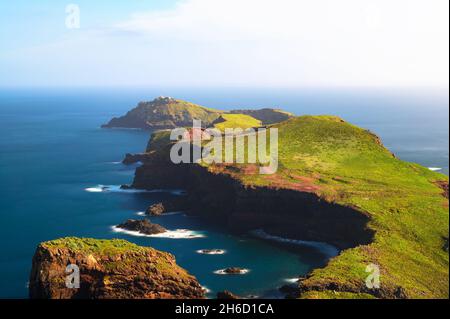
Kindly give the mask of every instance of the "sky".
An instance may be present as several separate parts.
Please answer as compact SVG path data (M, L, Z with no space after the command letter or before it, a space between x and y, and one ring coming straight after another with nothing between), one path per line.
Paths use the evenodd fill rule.
M449 87L449 0L183 0L77 0L67 1L41 0L0 1L0 87L113 87L117 86L238 87ZM73 11L67 11L69 4L79 9L79 28L73 28Z

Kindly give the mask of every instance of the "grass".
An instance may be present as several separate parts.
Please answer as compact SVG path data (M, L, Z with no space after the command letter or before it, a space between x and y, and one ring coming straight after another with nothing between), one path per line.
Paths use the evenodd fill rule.
M86 238L67 237L47 242L40 244L45 248L52 249L54 248L71 250L83 254L95 254L109 257L132 252L139 253L143 253L149 250L154 251L153 249L139 246L124 240L115 239L111 240L105 240Z
M384 147L376 136L370 132L345 122L334 116L304 116L273 126L279 128L280 148L280 162L284 171L313 179L320 188L317 194L328 201L354 207L371 217L368 226L376 232L375 240L371 245L345 251L325 268L314 271L312 277L304 283L312 286L320 282L338 282L348 286L358 286L369 275L364 271L367 264L372 263L381 266L383 286L394 289L399 286L404 288L408 296L415 298L448 298L449 254L442 249L444 237L448 238L449 226L448 201L442 195L442 190L433 183L437 181L448 181L448 177L415 164L402 161L396 158Z
M253 128L262 127L262 122L256 119L251 116L242 114L222 114L220 118L216 122L213 126L223 132L226 129L240 128L244 130L246 129Z

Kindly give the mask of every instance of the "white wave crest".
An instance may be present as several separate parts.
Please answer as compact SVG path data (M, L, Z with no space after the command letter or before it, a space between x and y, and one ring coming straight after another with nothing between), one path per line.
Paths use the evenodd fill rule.
M299 278L288 278L284 280L284 281L288 283L295 284L299 282Z
M271 235L268 234L262 230L256 230L251 232L251 234L259 238L270 240L282 243L311 247L316 249L328 257L336 257L341 252L337 248L329 244L321 242L309 241L298 240L285 238Z
M181 229L171 231L169 230L163 233L159 234L149 235L141 233L136 231L132 231L123 229L116 226L112 226L112 230L117 233L122 233L138 237L160 238L179 239L188 239L205 238L206 236L202 233L189 230Z
M183 196L187 193L183 190L165 190L161 189L153 190L129 189L122 189L120 185L96 185L98 186L87 188L85 190L86 192L97 193L169 193L173 195L179 196Z
M211 293L211 291L208 287L204 286L202 286L202 288L205 294L207 294Z

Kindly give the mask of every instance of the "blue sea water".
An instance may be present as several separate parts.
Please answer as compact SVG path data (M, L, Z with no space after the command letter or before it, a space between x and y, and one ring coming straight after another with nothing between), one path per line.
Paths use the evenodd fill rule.
M99 238L123 238L141 245L150 246L173 253L180 265L186 268L214 293L226 289L241 295L275 296L275 288L285 284L285 280L304 274L326 262L326 257L319 252L307 247L293 250L247 236L233 236L202 221L182 214L154 218L154 221L170 229L187 229L202 232L206 237L194 239L172 239L137 237L113 232L111 227L129 218L137 218L136 213L162 198L173 195L162 193L131 194L127 193L91 193L84 189L100 185L118 185L130 183L135 169L119 164L124 154L144 151L150 133L134 130L104 130L99 127L113 116L121 115L142 100L150 100L159 95L172 96L215 108L230 109L240 108L279 107L297 114L336 114L353 123L370 129L382 137L385 145L404 160L417 162L427 167L441 168L443 173L449 173L448 155L449 111L448 91L411 90L291 90L223 89L219 90L181 89L121 89L108 90L80 89L76 90L22 89L18 90L0 90L0 240L0 298L26 298L28 277L35 248L40 242L67 236L79 236ZM231 266L247 267L251 271L245 276L218 276L213 271ZM199 255L196 250L218 247L227 251L224 255L213 256Z

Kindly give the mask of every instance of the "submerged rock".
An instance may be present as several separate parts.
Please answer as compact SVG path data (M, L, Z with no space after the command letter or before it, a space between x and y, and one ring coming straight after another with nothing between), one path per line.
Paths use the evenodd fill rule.
M141 247L123 240L104 240L73 238L65 238L40 244L37 249L33 258L29 289L30 298L35 299L200 299L204 298L204 292L198 281L185 270L177 265L175 259L171 254L159 251L152 248ZM67 288L66 279L74 271L66 272L67 265L75 265L79 270L79 288Z
M164 233L168 230L161 226L160 225L151 223L148 219L140 220L135 220L131 219L117 226L117 228L120 228L126 230L132 231L136 231L143 234L150 235L154 235Z

